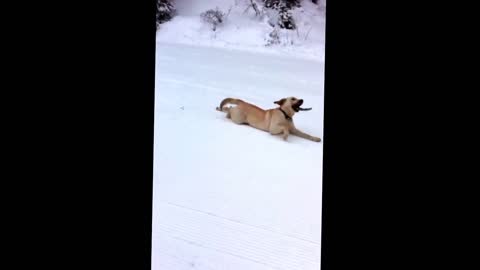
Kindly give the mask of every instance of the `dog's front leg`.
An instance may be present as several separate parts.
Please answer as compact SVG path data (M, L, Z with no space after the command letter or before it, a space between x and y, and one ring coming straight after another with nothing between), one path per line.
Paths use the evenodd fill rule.
M287 141L287 139L289 135L289 131L288 127L283 127L283 140L286 141Z
M321 140L320 138L309 135L299 130L294 127L293 127L291 131L292 133L293 134L302 138L303 138L316 142L320 142Z
M277 126L275 127L270 129L269 132L272 135L282 135L283 139L284 140L286 141L290 133L288 127L281 126Z

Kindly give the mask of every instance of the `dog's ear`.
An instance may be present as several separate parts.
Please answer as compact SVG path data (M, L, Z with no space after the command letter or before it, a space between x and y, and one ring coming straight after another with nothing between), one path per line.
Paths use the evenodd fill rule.
M282 106L286 100L285 98L282 99L278 101L275 101L274 104L279 104L277 105Z

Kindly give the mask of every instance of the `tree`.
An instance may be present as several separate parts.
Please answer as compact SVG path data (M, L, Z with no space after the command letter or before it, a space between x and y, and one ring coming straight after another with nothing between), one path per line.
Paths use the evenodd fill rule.
M163 23L172 19L176 12L174 7L170 0L157 0L156 24L158 30L159 25Z
M295 21L291 12L292 8L300 6L300 0L264 0L264 6L269 9L272 9L278 12L278 20L277 24L282 28L292 30L296 29Z

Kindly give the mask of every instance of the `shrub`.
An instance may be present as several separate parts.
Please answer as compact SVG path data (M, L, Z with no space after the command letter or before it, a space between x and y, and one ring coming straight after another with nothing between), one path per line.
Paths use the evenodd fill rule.
M264 46L268 46L277 45L281 43L280 38L277 27L274 27L274 28L271 33L270 32L267 40L267 44Z
M212 31L216 31L218 25L219 25L223 23L225 19L227 14L223 13L220 9L219 11L218 6L215 10L211 9L204 12L200 14L201 17L203 21L207 23L212 25Z

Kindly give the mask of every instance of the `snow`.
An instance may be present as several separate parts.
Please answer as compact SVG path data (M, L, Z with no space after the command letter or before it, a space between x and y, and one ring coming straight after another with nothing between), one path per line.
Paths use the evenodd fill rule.
M286 54L285 48L266 47L256 44L264 26L242 24L240 19L234 20L229 16L231 25L241 23L245 40L224 27L217 34L231 43L222 43L211 38L209 28L201 23L199 13L216 6L226 11L231 1L196 1L183 1L196 4L182 6L182 1L178 1L176 7L180 14L168 23L162 24L157 37L155 115L155 127L152 244L152 270L181 270L185 269L216 270L224 269L233 270L263 270L270 269L307 270L320 268L321 211L323 144L292 136L285 142L282 138L244 125L236 125L215 109L225 97L239 98L266 109L277 107L273 101L290 96L305 99L304 107L313 107L311 111L298 113L294 117L295 124L300 130L323 139L323 56L316 58L305 53L317 45L305 44ZM180 33L192 33L193 42L186 42ZM176 28L177 38L173 37Z
M161 25L157 35L157 41L162 43L187 44L202 46L227 48L280 55L287 55L310 59L316 61L323 61L324 57L325 23L324 9L308 1L302 1L303 8L294 9L292 13L298 27L298 31L281 30L280 34L283 44L273 47L265 47L269 34L273 31L268 22L268 16L262 19L255 17L255 13L252 8L244 14L248 1L244 0L220 0L198 1L176 1L177 16L172 20ZM224 23L218 27L215 32L211 31L211 26L202 21L200 17L201 13L217 7L226 14L231 7L230 13Z

